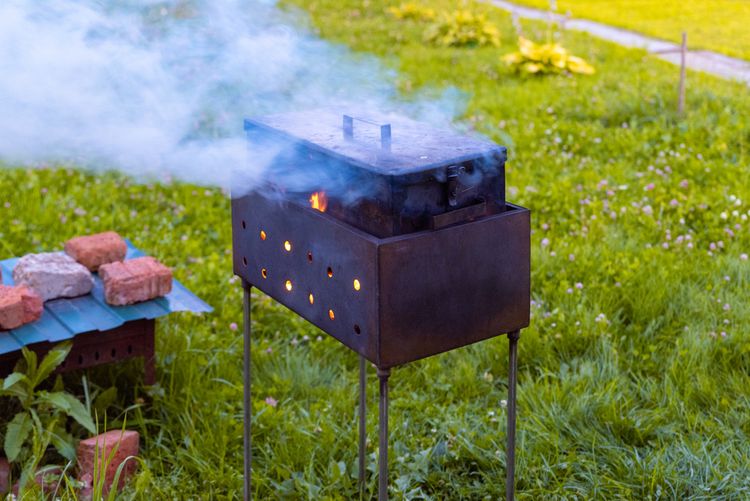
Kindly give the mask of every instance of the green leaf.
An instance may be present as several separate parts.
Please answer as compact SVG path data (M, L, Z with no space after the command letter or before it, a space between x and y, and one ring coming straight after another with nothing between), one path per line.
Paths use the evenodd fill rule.
M73 461L76 457L75 440L71 434L61 427L57 427L50 431L50 440L52 444L59 453L68 460Z
M65 359L73 346L70 342L66 342L57 345L51 350L47 354L39 365L38 369L32 380L34 388L35 387L47 378Z
M29 386L29 381L25 374L18 372L14 372L5 379L3 380L0 389L0 395L9 396L13 396L19 398L24 406L29 394L28 388ZM18 384L22 382L26 384Z
M26 368L25 372L27 376L31 381L35 380L37 369L37 356L34 351L30 350L26 347L22 347L22 355L26 362Z
M51 390L55 392L64 391L64 383L61 375L59 374L55 377L55 382Z
M27 379L24 374L18 372L14 372L2 381L2 390L6 390L13 386L21 380L25 378Z
M99 414L97 415L103 416L106 414L106 410L116 401L117 397L117 389L114 385L99 394L95 399L93 405L94 410Z
M94 435L96 432L96 427L89 413L81 402L72 395L64 392L45 392L43 391L39 393L39 400L45 403L47 403L64 412L75 420Z
M4 444L4 448L7 459L11 462L16 460L25 442L32 427L32 422L27 412L18 412L7 426Z

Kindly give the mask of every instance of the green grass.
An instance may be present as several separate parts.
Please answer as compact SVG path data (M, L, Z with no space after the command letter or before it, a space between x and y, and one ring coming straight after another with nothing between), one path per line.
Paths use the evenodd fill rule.
M378 56L398 71L406 99L417 89L436 93L455 85L470 97L464 122L510 148L507 198L532 210L533 319L520 340L518 499L744 499L750 497L750 402L749 261L740 257L750 251L747 180L750 100L744 86L691 73L686 117L675 118L677 69L637 51L629 51L580 35L566 33L563 44L598 67L595 77L521 78L499 63L500 54L512 50L514 31L506 14L488 10L502 32L502 49L428 48L421 43L422 24L392 20L379 2L297 0L311 15L322 36ZM126 420L141 433L146 468L127 493L141 499L239 499L242 485L242 339L232 323L241 324L241 286L232 278L228 197L218 191L187 185L141 185L119 175L94 175L66 169L0 170L0 245L5 256L58 248L73 235L114 228L174 268L177 277L217 309L210 316L175 315L159 323L157 338L158 386L149 390L140 387L137 363L91 371L91 381L103 388L115 383L119 397L108 417L113 427ZM253 307L254 499L356 499L356 356L266 297L256 296ZM392 383L391 478L393 499L499 499L503 494L507 341L499 338L393 370ZM376 448L375 377L371 371L368 493L374 493ZM542 39L538 24L525 27Z
M569 12L576 18L585 18L624 28L681 44L681 32L688 32L689 49L706 49L745 59L750 59L750 35L747 28L750 23L750 3L744 0L658 0L558 0L556 9L561 13ZM544 9L550 9L550 0L512 0L516 3Z

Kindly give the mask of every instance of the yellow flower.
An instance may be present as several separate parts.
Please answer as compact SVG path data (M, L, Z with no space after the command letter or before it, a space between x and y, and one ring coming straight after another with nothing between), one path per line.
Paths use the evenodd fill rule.
M567 69L573 73L576 73L590 75L595 73L595 68L589 64L581 58L574 56L569 56L567 62Z
M520 36L518 41L519 51L504 55L502 61L515 68L518 72L533 74L556 73L567 71L571 73L585 74L589 75L595 73L594 68L580 57L573 56L563 47L559 43L537 44L530 40Z
M443 46L500 46L500 33L496 26L487 20L486 16L480 13L476 14L470 10L462 9L449 13L442 13L439 20L427 29L424 36L425 40Z
M428 7L413 3L403 3L397 7L389 7L387 10L394 18L403 20L404 19L424 20L427 21L435 19L435 11Z

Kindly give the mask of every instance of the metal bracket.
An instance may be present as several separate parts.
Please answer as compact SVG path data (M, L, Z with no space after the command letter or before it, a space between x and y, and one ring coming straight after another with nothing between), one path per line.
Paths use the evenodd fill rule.
M487 203L484 201L467 207L432 216L430 223L431 229L435 230L477 218L482 216L487 215Z
M374 125L380 128L381 149L387 151L391 151L391 139L392 137L390 124L383 124L367 119L347 115L343 115L343 134L345 139L353 139L354 135L354 128L353 121L357 120L363 123Z
M447 193L448 205L451 207L455 207L458 203L458 191L460 183L459 180L459 176L465 171L465 167L460 165L452 165L447 168Z

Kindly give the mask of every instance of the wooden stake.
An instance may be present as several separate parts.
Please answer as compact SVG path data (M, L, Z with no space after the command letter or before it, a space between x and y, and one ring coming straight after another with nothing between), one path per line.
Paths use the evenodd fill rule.
M687 36L686 32L682 32L682 42L680 51L681 53L681 58L680 79L679 86L678 109L678 115L682 116L684 113L685 102L686 86L686 67L687 45Z

